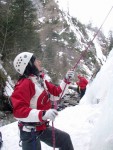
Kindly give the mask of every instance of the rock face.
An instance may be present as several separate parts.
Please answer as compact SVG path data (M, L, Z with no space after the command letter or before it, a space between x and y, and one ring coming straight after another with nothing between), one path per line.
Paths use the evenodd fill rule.
M95 34L98 30L98 28L92 28L91 25L87 25L87 26L83 24L75 18L72 17L67 13L60 10L56 1L52 0L48 0L46 1L42 0L38 0L38 1L34 0L37 9L38 23L39 29L38 27L38 32L40 36L41 46L43 53L42 60L44 65L47 66L47 69L50 73L52 77L53 81L57 82L57 79L64 77L65 74L67 70L71 68L78 60L81 56L84 50L88 47L89 43L91 44L90 45L87 51L82 57L79 64L76 69L78 73L84 74L89 77L91 77L101 66L106 60L106 57L108 53L108 43L104 34L100 31L96 38L96 42L91 42L92 39ZM98 52L102 54L100 59ZM75 74L75 78L76 80L76 76Z

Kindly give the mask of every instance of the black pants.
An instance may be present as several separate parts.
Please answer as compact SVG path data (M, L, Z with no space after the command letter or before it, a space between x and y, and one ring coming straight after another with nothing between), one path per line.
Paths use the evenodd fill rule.
M84 95L86 90L86 88L84 89L79 90L81 91L80 96L81 99Z
M79 94L80 96L81 99L84 95L86 90L86 88L84 89L82 89L78 86L76 90Z
M22 150L41 150L41 144L40 140L41 141L47 144L48 146L53 147L53 141L52 132L52 128L50 125L48 128L40 133L41 132L34 132L34 135L32 132L28 132L22 131L20 129L20 137L22 141ZM56 129L55 130L55 147L58 148L60 149L58 150L74 150L69 134L60 130Z

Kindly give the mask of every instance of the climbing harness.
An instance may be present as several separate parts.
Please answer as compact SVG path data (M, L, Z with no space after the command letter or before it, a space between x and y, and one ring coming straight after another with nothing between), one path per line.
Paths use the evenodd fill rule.
M40 125L46 124L46 128L47 127L49 126L49 122L48 121L44 122L37 122L39 123L34 122L30 123L32 122L24 122L20 121L18 122L18 126L20 130L20 131L24 131L23 127L24 129L24 127L28 130L29 130L30 133L31 131L31 138L27 139L26 142L28 142L32 140L33 148L33 150L37 150L36 147L36 140L42 135L44 131L38 131L38 135L37 136L36 127L38 126L42 126ZM22 142L20 138L19 145L21 148L22 146L21 142Z

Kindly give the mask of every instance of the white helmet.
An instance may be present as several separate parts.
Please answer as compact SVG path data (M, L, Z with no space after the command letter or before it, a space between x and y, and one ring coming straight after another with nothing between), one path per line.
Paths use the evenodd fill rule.
M33 55L33 53L25 52L20 53L19 56L18 54L14 60L13 64L16 71L22 75L23 75L24 72L30 60Z

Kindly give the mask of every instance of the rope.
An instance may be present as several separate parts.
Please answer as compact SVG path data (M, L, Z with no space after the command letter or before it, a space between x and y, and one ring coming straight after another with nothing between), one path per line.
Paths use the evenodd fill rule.
M53 150L55 150L55 133L54 122L52 120L52 133L53 145Z
M52 133L53 145L53 150L55 150L55 144L56 146L55 140L56 140L55 136L55 132L54 123L52 120ZM57 103L58 102L54 101L54 109L57 109Z

